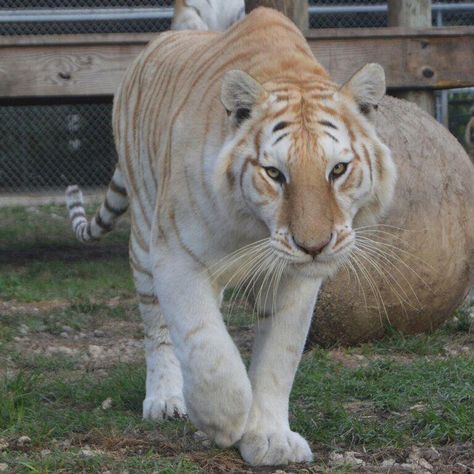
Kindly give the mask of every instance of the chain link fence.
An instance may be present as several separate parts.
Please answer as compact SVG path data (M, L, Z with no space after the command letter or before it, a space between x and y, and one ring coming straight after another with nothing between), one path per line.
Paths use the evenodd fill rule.
M387 1L379 0L309 0L309 18L310 28L348 28L387 27ZM432 26L451 26L474 25L474 5L472 1L458 0L432 0L433 10Z
M22 106L18 107L14 106L0 107L0 185L0 192L26 192L33 189L50 190L64 189L68 184L76 183L86 187L99 187L108 181L116 159L111 130L111 106L107 103L99 104Z
M68 105L0 106L0 195L29 192L48 192L62 189L69 184L76 183L86 188L104 187L111 175L116 158L111 131L111 102ZM33 9L53 12L66 9L74 13L99 8L105 10L113 8L152 8L167 13L159 18L148 19L122 20L75 21L73 16L67 21L30 21L0 22L0 35L9 35L144 32L159 32L169 28L172 0L0 0L0 20L5 13L31 14ZM383 27L387 22L387 6L385 1L375 0L309 0L310 26L314 28ZM438 1L433 0L433 23L440 26L474 24L474 10L460 6L474 3L451 0ZM459 119L452 119L453 131L461 130L463 121L467 118L464 109L459 109ZM456 107L449 106L450 118L457 116ZM455 94L450 94L454 101Z

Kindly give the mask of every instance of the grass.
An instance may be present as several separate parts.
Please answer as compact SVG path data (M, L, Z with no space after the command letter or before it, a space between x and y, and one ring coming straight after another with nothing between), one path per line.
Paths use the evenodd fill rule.
M65 206L52 205L0 208L1 224L0 229L0 252L7 251L29 250L36 247L43 248L78 247L82 244L77 242L71 230ZM125 217L118 225L114 232L103 242L96 244L100 247L105 247L117 244L123 244L127 237L128 231L128 221ZM93 204L85 207L89 216L95 212L97 205Z
M293 395L294 406L298 407L294 412L294 426L311 437L313 443L322 443L328 446L345 446L352 449L361 445L368 449L391 447L404 448L416 443L439 444L467 441L474 438L474 409L472 392L474 380L474 369L472 361L465 357L450 358L445 360L418 360L408 363L379 360L370 362L368 366L355 369L346 368L336 364L319 352L306 358L301 367ZM363 412L356 413L359 407L364 407Z
M144 395L145 370L141 352L125 359L124 340L140 341L141 330L128 263L123 256L98 259L86 259L66 262L62 259L40 259L0 266L0 463L7 463L10 473L80 473L84 472L179 473L257 472L244 465L236 451L205 447L192 437L195 429L189 421L169 421L159 425L141 420L141 406ZM336 472L327 466L330 451L354 451L379 459L386 458L386 453L402 459L411 446L430 446L451 451L459 444L470 446L474 438L474 362L471 353L460 349L474 346L474 335L468 311L460 311L453 321L429 335L405 336L395 332L383 340L353 348L314 349L305 354L297 375L290 406L290 425L306 437L317 454L314 472ZM244 308L236 308L229 321L233 335L247 332L251 319ZM87 355L91 345L116 350L117 358L96 360ZM0 239L18 236L28 228L21 223L18 230L0 233ZM73 353L49 352L51 346L75 349ZM21 447L17 441L23 434L31 438L31 444ZM100 406L108 398L112 398L112 408L105 410ZM59 229L51 223L48 232L57 233ZM44 213L56 213L53 207L44 207ZM95 337L95 330L104 332L105 336ZM292 472L305 472L296 467L288 468ZM10 217L23 215L16 209ZM339 472L352 472L342 467Z
M22 265L8 265L2 266L2 271L0 275L0 300L16 300L24 302L42 301L56 299L87 301L93 296L98 299L103 299L129 295L133 294L133 287L130 270L127 260L122 257L112 258L98 262L89 262L86 257L83 261L67 262L60 260L55 260L47 262L35 262Z

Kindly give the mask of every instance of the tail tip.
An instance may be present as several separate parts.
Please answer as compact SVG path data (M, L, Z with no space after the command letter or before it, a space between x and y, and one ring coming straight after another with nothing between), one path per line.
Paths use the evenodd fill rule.
M79 186L77 185L71 185L67 187L66 192L66 196L69 197L80 192Z

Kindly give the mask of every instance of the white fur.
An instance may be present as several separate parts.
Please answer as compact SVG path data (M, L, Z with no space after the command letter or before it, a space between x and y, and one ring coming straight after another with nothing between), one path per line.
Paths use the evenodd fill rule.
M352 95L334 91L326 99L330 108L355 109L353 120L358 120L373 146L379 147L387 174L386 184L370 178L368 167L361 166L362 180L357 192L352 189L343 191L340 183L330 179L329 173L339 159L352 160L351 149L360 154L362 145L357 138L349 142L349 132L343 122L330 129L336 140L301 132L300 122L290 117L284 137L264 118L277 116L286 123L284 107L302 103L297 91L285 104L244 73L229 73L221 83L221 105L216 92L211 96L215 107L207 125L197 114L205 99L197 88L207 86L206 74L213 75L212 65L203 70L202 79L187 96L186 88L172 94L165 89L158 91L161 107L151 107L145 95L153 90L150 84L161 72L159 62L146 62L154 47L153 43L129 70L114 103L114 132L123 178L129 199L132 224L130 254L146 335L147 380L143 414L145 418L161 419L185 414L219 446L238 445L245 460L254 465L269 465L311 461L310 445L289 427L288 413L289 396L310 323L312 312L322 280L332 274L349 254L354 240L353 220L363 207L387 202L394 184L393 165L369 122L359 113ZM249 374L226 328L220 310L223 290L242 279L255 285L254 299L260 317ZM225 257L248 245L266 239L261 248L240 258L225 261ZM288 187L270 178L265 170L269 166L277 167L288 176ZM334 197L339 211L337 217L318 220L329 208L325 197ZM322 241L326 243L318 255L304 250ZM252 108L250 117L242 122L237 111L242 108ZM315 108L311 120L317 123L328 119ZM263 125L259 149L252 133ZM296 245L298 231L306 240L307 248ZM363 76L356 76L356 90L364 90ZM266 193L257 190L256 178L266 185ZM229 182L229 171L237 172L232 186ZM191 48L182 48L178 55L192 54ZM192 34L188 37L195 41L208 36ZM293 153L289 141L299 145L304 144ZM373 83L369 89L379 91L381 85ZM296 196L294 203L285 194ZM254 15L268 15L265 10ZM256 265L257 255L263 259Z
M223 31L245 16L245 7L244 0L185 0L185 7L180 11L175 14L172 25L172 29L181 30Z

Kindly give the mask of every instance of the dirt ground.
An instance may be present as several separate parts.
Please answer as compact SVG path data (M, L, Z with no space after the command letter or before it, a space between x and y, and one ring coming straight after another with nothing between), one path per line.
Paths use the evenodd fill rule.
M446 446L413 446L407 449L387 448L371 453L360 451L331 451L322 445L315 448L316 465L304 467L298 465L281 468L251 468L242 462L237 452L230 450L216 452L202 433L189 433L177 440L170 441L158 432L146 434L104 437L91 434L76 436L62 442L66 451L72 446L80 446L85 456L96 453L124 456L131 451L138 455L152 447L172 457L186 452L187 458L199 465L207 473L239 473L270 472L275 474L337 472L379 473L425 473L462 474L474 473L474 446L472 442L450 444ZM142 343L142 327L137 319L130 321L109 321L94 329L77 331L65 324L57 335L42 330L31 333L26 325L20 327L20 334L14 337L15 350L24 357L39 355L65 356L75 359L74 371L94 373L99 378L119 361L144 363ZM67 308L71 304L66 300L54 300L47 302L23 303L0 301L0 314L7 315L23 314L27 312L32 314ZM349 352L340 347L328 351L329 357L343 366L353 369L367 366L370 362L383 356L375 354L364 354L358 350ZM253 336L252 325L245 326L231 327L231 333L244 355L249 355ZM381 418L373 403L368 402L350 402L344 405L348 411L362 418ZM453 338L446 349L446 354L474 354L474 343L468 343L462 338ZM114 297L105 303L112 308L121 305L133 305L133 300L125 301ZM408 362L416 356L402 355L390 355L399 362ZM29 445L19 446L19 439L9 442L21 451L28 452ZM413 411L421 406L412 406ZM102 406L107 406L107 398ZM0 454L3 445L0 441ZM113 472L105 470L103 474Z

